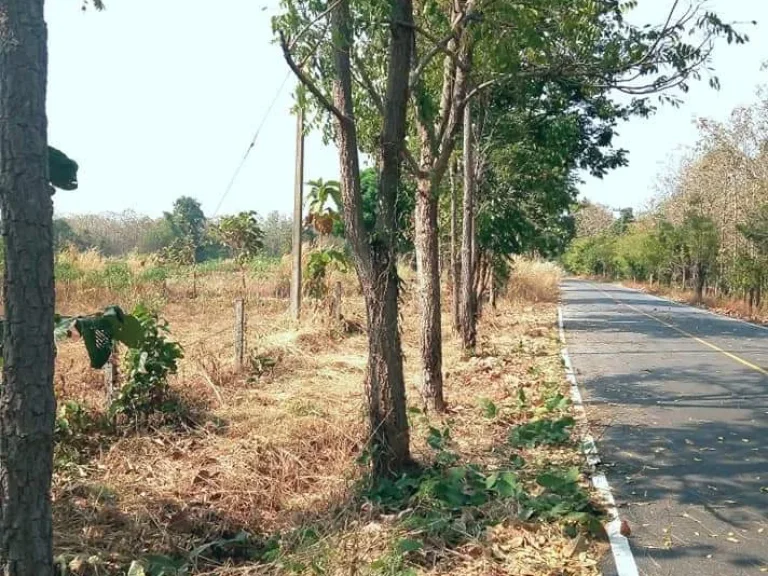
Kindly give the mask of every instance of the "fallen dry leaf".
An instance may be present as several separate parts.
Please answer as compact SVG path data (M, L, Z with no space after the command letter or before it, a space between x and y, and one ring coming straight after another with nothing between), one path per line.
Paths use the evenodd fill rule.
M629 538L631 534L631 530L629 524L626 519L621 521L620 530L620 534L625 537Z

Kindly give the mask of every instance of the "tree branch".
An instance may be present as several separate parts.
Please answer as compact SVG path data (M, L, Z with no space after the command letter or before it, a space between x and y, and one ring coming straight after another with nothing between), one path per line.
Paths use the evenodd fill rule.
M328 8L324 11L302 28L292 40L288 48L289 51L293 49L300 38L315 24L320 20L331 13L331 11L343 0L336 0L330 4ZM282 40L282 31L281 33L281 42Z
M410 86L413 87L420 78L426 68L436 55L441 52L445 53L448 57L457 58L456 54L449 49L448 46L451 41L455 39L455 32L453 31L443 39L434 44L430 51L417 63L410 75Z
M443 39L438 38L429 32L414 23L410 23L395 21L393 23L394 24L410 27L428 40L434 45L433 49L437 55L437 53L442 52L456 63L457 66L461 65L458 54L457 54L448 47L451 40L456 38L457 34L457 27L454 25L450 34ZM461 18L457 23L457 24L462 22ZM431 59L434 55L433 53L429 58Z
M281 29L279 32L280 42L284 57L289 67L300 81L327 111L335 116L340 122L344 123L348 121L346 117L322 92L312 79L304 73L294 60L288 47L284 33Z
M359 78L355 77L355 80L366 90L373 101L374 105L379 113L383 116L385 111L383 100L373 84L372 80L358 56L354 54L353 58L355 66L359 74Z

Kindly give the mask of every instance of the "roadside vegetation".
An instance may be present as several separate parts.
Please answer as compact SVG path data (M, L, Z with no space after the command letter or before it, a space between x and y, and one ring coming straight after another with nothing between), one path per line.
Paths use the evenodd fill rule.
M651 209L636 214L629 208L616 213L604 206L583 203L575 213L577 237L562 258L566 267L571 273L600 276L625 281L680 300L701 304L743 317L764 320L768 317L764 295L768 284L768 173L766 169L766 151L762 143L767 139L768 103L765 91L760 89L756 103L734 110L728 122L720 123L705 119L699 120L700 140L661 180L661 190Z

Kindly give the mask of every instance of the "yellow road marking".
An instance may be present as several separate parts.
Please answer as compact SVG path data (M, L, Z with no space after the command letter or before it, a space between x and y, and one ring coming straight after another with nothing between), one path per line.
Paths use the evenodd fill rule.
M663 325L685 336L690 338L703 345L710 348L739 363L768 377L768 370L767 370L744 359L723 349L718 346L684 330L675 325L671 324L628 303L618 299L608 293L593 285L598 291L607 296L619 304L628 307L634 311L654 320Z

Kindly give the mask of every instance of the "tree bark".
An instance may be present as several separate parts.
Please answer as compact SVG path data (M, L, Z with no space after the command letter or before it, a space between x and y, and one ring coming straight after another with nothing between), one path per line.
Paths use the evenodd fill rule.
M422 317L421 351L423 375L422 380L422 391L426 401L438 410L443 409L442 348L440 286L438 258L438 233L437 220L439 187L448 168L455 144L455 138L465 103L473 43L472 35L465 34L466 18L456 12L455 6L451 10L451 19L454 24L454 38L448 41L446 48L451 52L457 52L457 57L445 56L439 112L436 119L425 105L424 86L419 82L414 83L414 90L418 93L413 97L420 149L419 168L417 172L417 193L415 215L415 239ZM462 65L457 67L457 61L462 61Z
M475 267L474 254L474 189L475 181L474 158L474 147L472 139L471 112L471 106L467 105L464 110L464 192L462 214L461 285L460 309L462 346L464 350L473 350L476 344L476 308L474 278Z
M491 309L495 310L497 307L497 281L495 273L492 265L491 267L490 273L489 288L489 301Z
M705 276L704 269L701 263L697 263L694 267L694 278L693 278L695 294L695 301L698 305L702 302L703 298L703 294L705 282Z
M428 178L419 179L416 203L415 234L417 262L417 273L419 280L419 298L421 314L420 349L422 364L422 395L428 407L438 411L445 411L445 403L443 394L442 361L441 301L439 268L438 263L437 222L438 205L433 196L432 182Z
M0 211L2 215L2 233L6 246L4 286L5 321L3 339L3 381L0 396L0 572L6 576L47 576L53 573L51 496L50 491L53 463L53 431L56 407L53 386L54 356L53 329L55 297L53 271L52 189L48 183L46 97L47 61L47 33L43 11L43 0L0 0Z
M449 173L451 193L451 227L450 231L451 237L450 255L451 265L451 284L452 306L452 327L455 334L459 334L460 328L460 311L459 300L461 269L461 262L459 257L458 234L458 199L456 183L456 176L457 168L455 159L451 164Z
M333 102L344 116L337 119L337 143L339 150L343 211L346 232L366 303L369 345L365 384L367 398L371 454L374 473L381 476L398 474L410 461L409 440L401 344L398 327L398 280L396 268L396 200L400 179L400 157L405 137L409 71L413 36L411 0L397 0L392 3L392 21L402 25L392 25L384 119L381 137L379 197L375 239L369 240L364 230L356 122L353 103L350 53L352 38L348 0L342 0L332 12L331 19L335 44L335 76L333 82Z

